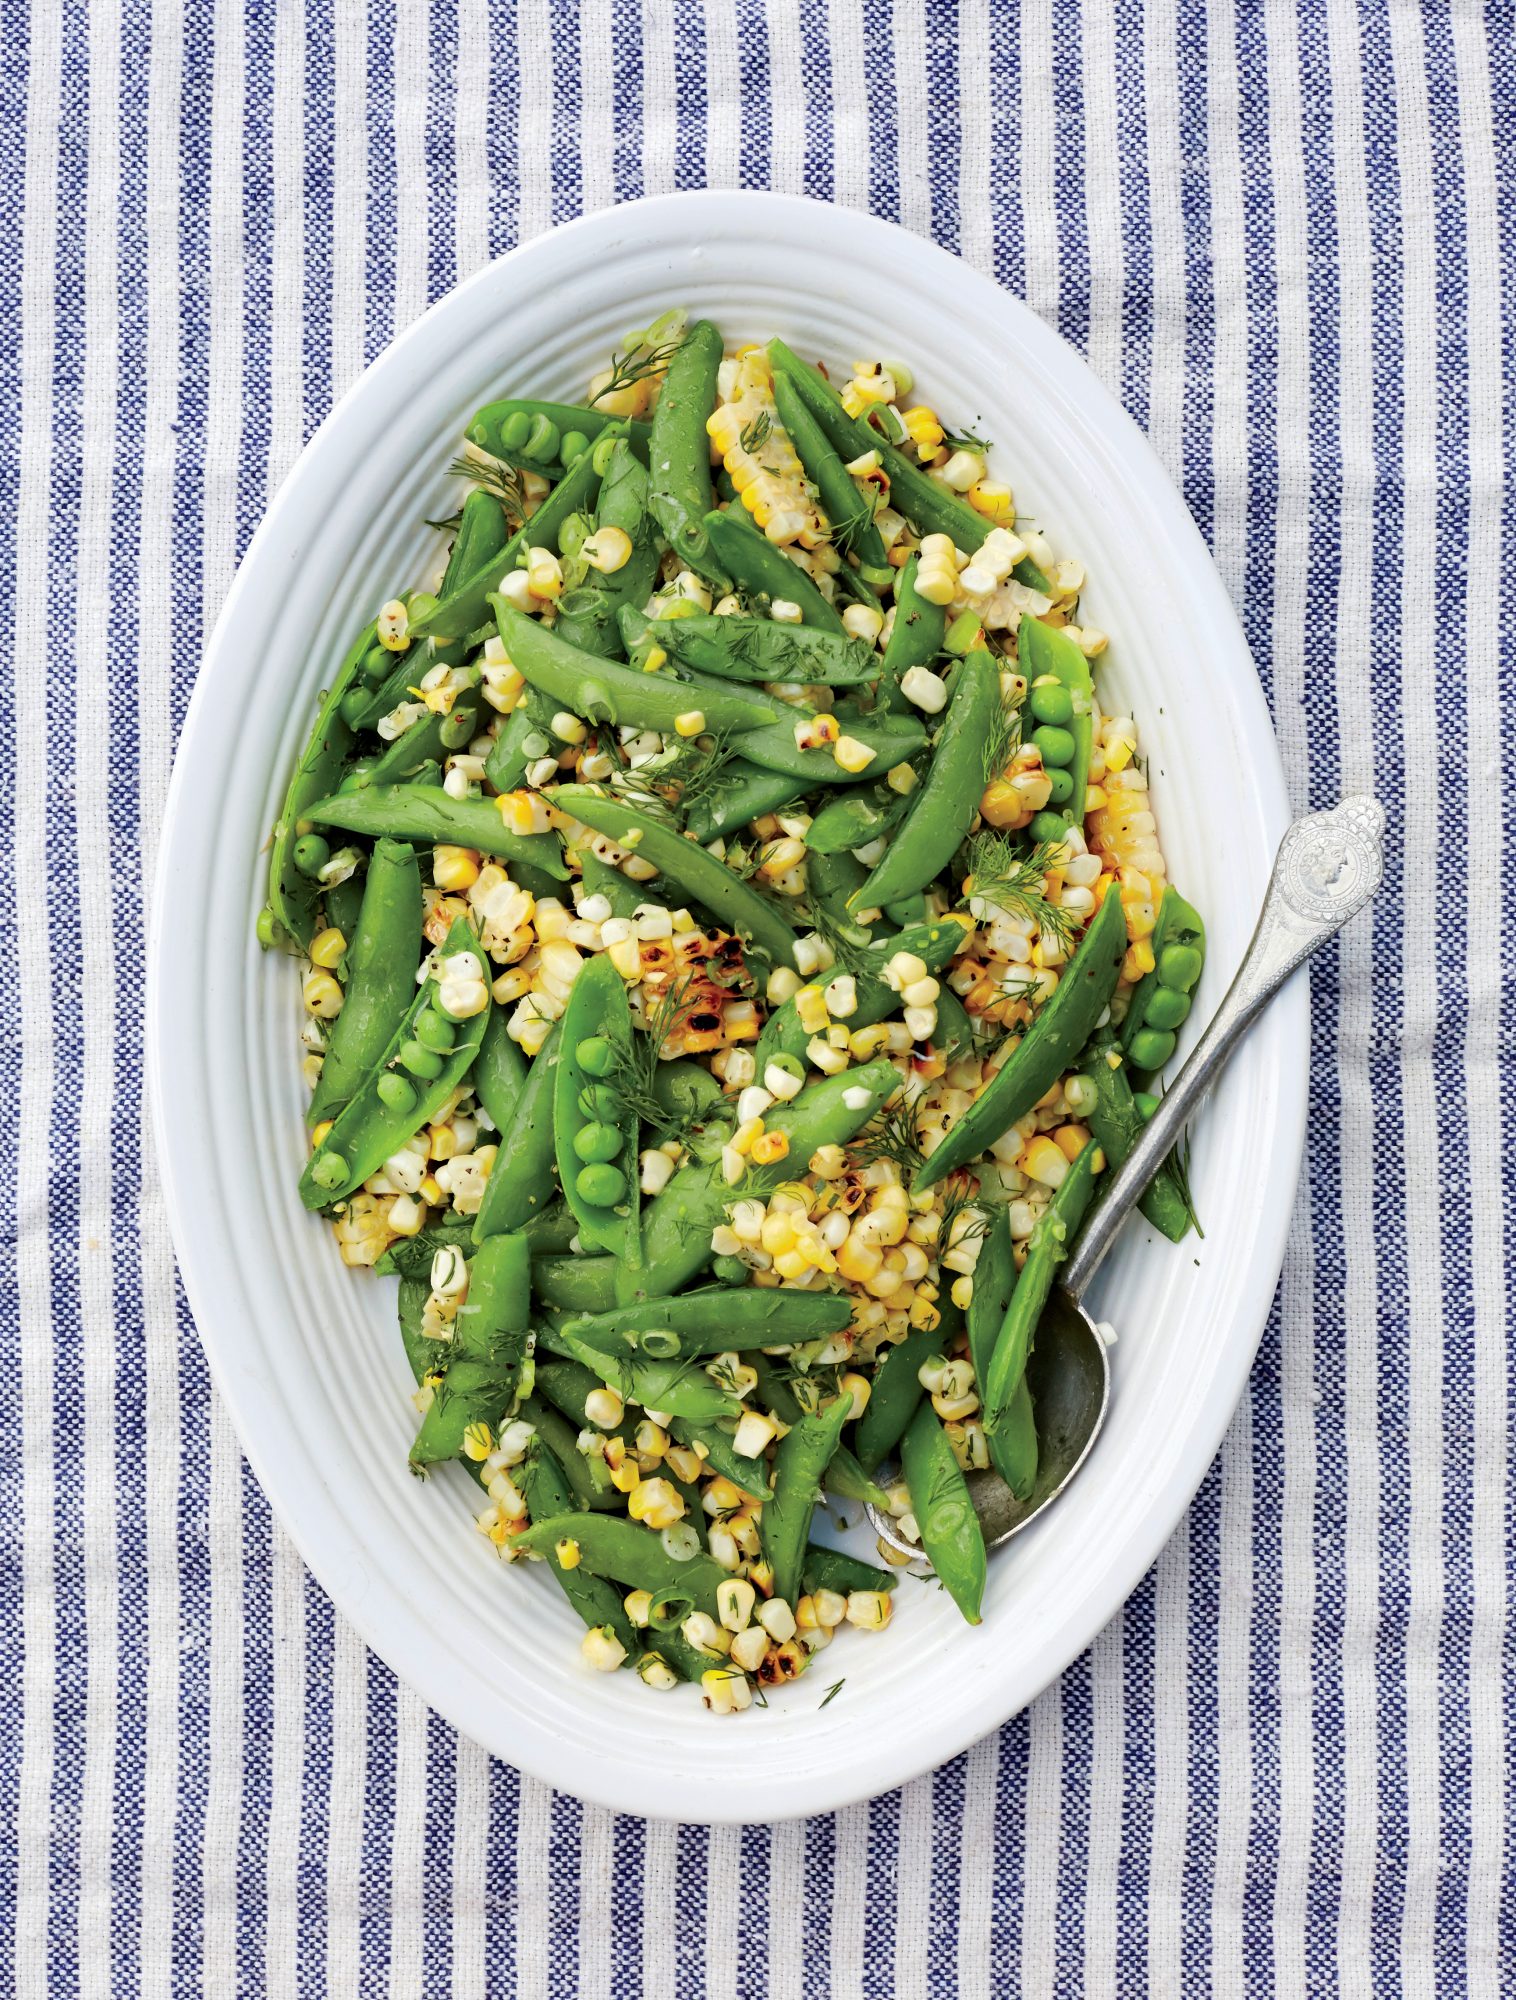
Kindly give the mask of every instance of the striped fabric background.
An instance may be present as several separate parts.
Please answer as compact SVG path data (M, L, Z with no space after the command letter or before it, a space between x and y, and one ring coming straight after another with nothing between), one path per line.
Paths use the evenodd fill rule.
M1504 1283L1512 1215L1514 888L1506 768L1516 761L1510 517L1516 53L1510 0L963 0L579 0L39 0L5 0L0 578L11 715L0 737L3 1131L0 1264L0 1983L25 1995L364 1994L756 2000L756 1996L1502 1995L1516 1990L1511 1870L1510 1369ZM1250 1393L1187 1522L1120 1618L1034 1709L928 1780L832 1819L720 1832L620 1819L519 1779L431 1717L339 1624L271 1519L212 1394L176 1280L141 1102L143 914L175 733L236 558L306 434L392 333L489 256L587 207L699 184L770 186L880 211L992 272L1074 341L1152 435L1214 549L1264 674L1297 804L1372 785L1392 815L1388 892L1316 973L1310 1141L1289 1259Z

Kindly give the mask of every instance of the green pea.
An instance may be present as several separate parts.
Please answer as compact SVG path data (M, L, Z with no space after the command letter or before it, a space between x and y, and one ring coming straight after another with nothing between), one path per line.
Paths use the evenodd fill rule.
M564 433L560 442L560 460L565 470L569 469L583 454L589 447L589 440L584 433L570 430Z
M1151 1071L1161 1069L1173 1054L1176 1044L1175 1033L1144 1027L1133 1036L1128 1052L1131 1063L1138 1070Z
M1134 1093L1133 1102L1140 1117L1146 1122L1155 1114L1160 1100L1156 1094L1145 1091Z
M1054 768L1048 769L1047 773L1050 783L1050 802L1055 805L1065 805L1072 796L1073 786L1073 775L1067 768Z
M404 1077L393 1071L386 1071L378 1080L376 1087L378 1097L387 1108L401 1115L408 1114L415 1106L417 1094L414 1087Z
M396 655L384 647L376 645L366 654L361 670L364 681L371 687L379 685L387 678L395 663Z
M409 621L414 624L430 616L436 610L439 600L434 593L419 590L408 593L406 603Z
M443 1059L441 1054L427 1047L419 1040L411 1039L402 1044L396 1060L412 1075L427 1080L433 1080L440 1075L443 1067Z
M1064 727L1072 721L1073 705L1070 692L1059 680L1048 678L1035 683L1030 691L1028 704L1035 723Z
M581 1200L594 1207L610 1208L625 1197L627 1183L625 1174L613 1164L596 1162L583 1166L575 1177L576 1190Z
M354 760L345 773L338 787L338 793L347 794L367 788L376 759L365 757Z
M350 728L357 728L360 719L367 709L371 698L368 690L360 686L353 686L344 695L340 704L340 711L343 719Z
M556 456L559 436L557 424L540 411L534 418L522 449L524 455L546 463Z
M926 916L925 892L918 892L914 895L884 905L885 914L898 930L923 921Z
M1035 815L1029 825L1028 832L1033 843L1038 844L1061 841L1068 830L1067 822L1061 814L1049 811L1042 811Z
M1074 737L1068 729L1051 725L1037 727L1031 740L1041 753L1044 767L1050 769L1063 767L1072 763L1076 750Z
M315 878L330 858L330 845L319 833L307 833L296 840L293 850L293 858L297 869L308 878Z
M592 447L592 469L598 475L603 476L606 471L618 440L614 434L603 434Z
M610 1074L615 1064L615 1050L609 1038L604 1036L585 1037L577 1046L575 1053L577 1062L586 1075L595 1078L604 1078Z
M1161 1031L1172 1031L1180 1027L1189 1015L1192 1002L1187 994L1159 985L1152 993L1147 1003L1144 1018L1145 1027Z
M519 451L532 430L532 418L525 411L513 411L502 420L500 431L500 441L503 449Z
M747 1284L749 1276L748 1268L740 1257L725 1255L715 1258L711 1267L713 1275L719 1283L733 1287L743 1286Z
M322 1189L333 1189L342 1185L348 1174L348 1163L340 1153L326 1152L317 1159L312 1168L312 1178Z
M608 1123L590 1122L581 1127L573 1138L573 1149L580 1160L589 1163L616 1162L622 1150L622 1135L614 1125Z
M421 1012L416 1021L414 1030L417 1040L430 1050L447 1053L454 1046L455 1030L452 1022L431 1008Z
M555 746L546 734L535 729L523 738L521 748L524 755L530 759L536 760L550 754L556 754Z
M1203 966L1203 955L1196 947L1182 944L1171 944L1163 949L1158 960L1157 971L1161 986L1180 992L1189 993L1199 979Z
M456 707L442 719L439 729L439 739L443 747L450 750L462 749L472 738L477 717L471 705L464 707Z
M265 904L259 912L256 922L255 931L258 942L263 949L272 948L282 935L281 927L275 918L271 906Z
M592 1084L581 1090L577 1102L580 1113L587 1120L609 1123L614 1122L619 1116L622 1108L616 1093L607 1086Z

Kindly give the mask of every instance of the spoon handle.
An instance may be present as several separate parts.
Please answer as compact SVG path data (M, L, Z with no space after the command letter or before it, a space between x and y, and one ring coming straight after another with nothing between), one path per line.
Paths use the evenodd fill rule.
M1214 1018L1169 1088L1125 1162L1111 1179L1061 1278L1065 1290L1077 1300L1102 1261L1123 1222L1231 1056L1234 1046L1287 979L1369 901L1382 883L1384 811L1376 798L1355 794L1333 809L1302 816L1289 827L1280 846L1258 923L1244 959Z

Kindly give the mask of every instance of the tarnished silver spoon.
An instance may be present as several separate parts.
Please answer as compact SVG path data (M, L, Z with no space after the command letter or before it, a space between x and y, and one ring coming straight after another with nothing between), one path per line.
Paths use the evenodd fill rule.
M1384 811L1376 799L1360 794L1327 811L1305 815L1291 825L1283 838L1254 935L1234 980L1210 1024L1170 1086L1127 1160L1112 1176L1065 1266L1040 1322L1026 1373L1038 1431L1039 1465L1033 1492L1019 1501L992 1470L971 1474L968 1482L988 1547L1018 1533L1059 1497L1088 1457L1104 1423L1111 1389L1107 1345L1080 1300L1125 1220L1246 1032L1287 979L1369 901L1382 883ZM895 1549L924 1561L920 1547L900 1536L891 1518L870 1505L866 1510L877 1533Z

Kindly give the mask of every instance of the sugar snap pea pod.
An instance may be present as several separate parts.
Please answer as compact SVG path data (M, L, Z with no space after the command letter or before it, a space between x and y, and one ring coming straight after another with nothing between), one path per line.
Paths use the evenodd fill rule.
M920 1191L977 1157L1038 1101L1056 1080L1070 1068L1114 991L1126 949L1126 928L1119 897L1112 888L1088 926L1052 997L1047 1001L1016 1048L966 1111L957 1119L914 1178L913 1187Z
M824 1481L825 1490L831 1496L888 1509L888 1495L865 1471L852 1451L845 1445L839 1445L827 1470Z
M929 1404L922 1404L916 1412L901 1444L902 1469L925 1552L941 1581L968 1622L978 1625L987 1573L987 1552L965 1478L956 1460L942 1426Z
M656 584L661 557L661 544L648 504L648 475L624 439L614 443L600 488L595 521L596 532L616 529L627 536L631 553L618 569L602 573L592 570L584 583L561 598L554 630L558 638L592 655L613 657L620 651L619 610L641 606Z
M518 705L507 714L486 758L485 777L498 794L520 789L530 765L541 757L558 754L559 744L550 730L555 706L535 689L528 687Z
M601 953L585 963L571 991L562 1022L552 1113L557 1164L565 1198L579 1221L580 1240L587 1249L602 1250L633 1266L638 1263L638 1219L637 1118L617 1097L614 1084L605 1082L630 1046L633 1031L625 985L609 955ZM598 1113L617 1103L615 1114L603 1119Z
M469 1225L449 1212L441 1222L420 1232L415 1236L394 1239L372 1268L377 1276L398 1275L403 1281L420 1280L428 1277L437 1249L457 1247L467 1254L470 1244Z
M790 376L776 371L772 389L779 416L808 476L817 488L836 545L856 557L865 572L873 570L878 581L888 580L888 559L871 504L864 498L842 458L822 431Z
M881 713L865 715L841 706L833 711L842 734L866 746L874 753L868 763L853 771L838 763L831 747L798 748L795 739L795 723L814 713L801 705L790 705L787 716L765 727L745 729L736 739L741 755L751 763L808 780L811 785L851 786L879 778L899 763L911 761L926 747L926 731L914 716Z
M1094 1097L1085 1114L1092 1134L1098 1140L1111 1169L1121 1166L1135 1145L1145 1121L1135 1099L1127 1071L1113 1035L1097 1032L1081 1060L1080 1075ZM1188 1232L1195 1220L1180 1177L1168 1160L1160 1168L1140 1200L1140 1208L1145 1217L1169 1239L1178 1243Z
M878 1568L846 1553L811 1541L804 1552L802 1579L805 1591L811 1593L826 1589L845 1596L854 1591L887 1592L895 1589L899 1573Z
M411 625L412 637L427 636L444 643L474 631L488 616L488 595L499 589L503 575L516 565L517 557L527 548L542 547L557 551L559 533L571 516L593 505L600 481L595 452L586 452L576 461L535 512L499 553L484 561L436 603L435 607Z
M542 1551L568 1601L588 1628L609 1627L631 1659L641 1648L625 1611L621 1594L609 1581L578 1564L565 1570L554 1545ZM578 1494L571 1489L566 1467L546 1442L536 1439L513 1475L533 1523L578 1518L574 1512Z
M799 606L804 624L837 633L846 632L840 615L811 577L753 526L735 509L708 512L703 523L711 550L746 596L770 607L778 601Z
M629 1402L705 1424L740 1416L740 1406L736 1399L722 1391L696 1360L681 1357L670 1360L659 1360L625 1351L612 1356L578 1338L564 1325L543 1327L539 1333L540 1345L550 1353L579 1362Z
M654 1075L653 1088L659 1104L671 1119L695 1121L724 1100L724 1093L715 1078L697 1062L688 1059L676 1058L661 1061Z
M1022 620L1018 635L1018 664L1027 681L1026 722L1032 725L1027 740L1038 748L1054 788L1049 804L1073 827L1083 827L1093 735L1094 694L1090 666L1084 654L1066 632L1029 617Z
M943 650L947 622L945 609L920 595L915 586L919 559L912 553L902 571L896 588L895 615L883 661L881 700L886 707L902 711L911 707L900 685L903 676L914 667L932 667Z
M879 1506L888 1506L887 1496L874 1482L852 1451L845 1444L838 1444L825 1475L824 1486L830 1494ZM766 1407L788 1426L798 1422L805 1412L789 1383L769 1355L754 1351L744 1357L758 1376L757 1393Z
M298 1187L303 1205L316 1210L347 1198L421 1127L428 1124L471 1068L488 1022L489 1000L481 1012L459 1023L441 1011L439 981L428 977L383 1052L308 1160ZM466 953L482 964L477 936L462 919L453 925L440 954L444 962Z
M533 1264L533 1285L536 1296L546 1308L584 1313L608 1310L616 1303L616 1260L610 1256L593 1257L576 1254L535 1257Z
M681 1562L666 1553L659 1533L628 1518L607 1514L568 1513L539 1521L513 1538L513 1549L546 1555L561 1538L578 1542L581 1563L590 1573L611 1579L629 1590L676 1590L690 1598L695 1608L715 1617L717 1610L716 1590L728 1573L709 1555L697 1554Z
M342 715L342 705L376 643L377 625L371 621L346 656L320 702L315 725L296 766L272 838L269 869L269 904L274 921L302 947L308 947L315 932L316 913L321 891L319 880L299 867L295 852L307 818L307 806L335 789L353 746L353 732Z
M445 714L428 712L392 741L368 768L356 790L379 789L411 780L424 765L439 763L449 752L464 749L479 731L483 702L480 669L466 669L468 679Z
M872 683L881 673L881 659L865 641L812 626L785 624L769 618L706 614L651 620L630 606L621 612L620 627L628 648L652 640L685 665L707 675L746 682L844 686Z
M518 1044L511 1039L507 1025L508 1017L504 1010L495 1007L491 1012L472 1077L473 1090L496 1127L497 1134L503 1137L513 1124L516 1107L529 1073L529 1065Z
M941 970L961 946L967 934L963 924L953 917L946 917L905 930L870 947L869 957L879 965L878 977L864 971L853 974L857 1006L846 1022L850 1030L874 1025L900 1011L901 995L883 980L883 969L901 951L920 957L932 975ZM781 1052L801 1058L812 1036L801 1023L794 1000L784 1002L767 1020L753 1051L759 1080L771 1056Z
M860 944L867 944L869 932L859 926L857 910L876 907L869 904L850 905L850 901L868 879L869 872L848 849L836 852L812 852L808 857L806 867L807 903L827 914Z
M375 729L380 720L407 699L412 699L411 690L431 664L426 647L412 647L403 654L387 654L386 658L397 662L378 684L370 685L360 677L348 690L343 700L342 717L354 731Z
M419 869L413 849L401 843L381 838L371 857L355 930L349 936L346 954L346 993L343 1006L332 1025L321 1073L306 1114L311 1127L336 1116L383 1054L415 996L414 970L421 944L422 900Z
M811 788L809 777L766 770L740 757L732 757L707 795L693 803L687 813L686 826L702 846L743 828L764 814L780 811Z
M854 1447L860 1463L870 1474L895 1452L925 1393L918 1377L921 1366L941 1353L948 1333L945 1319L934 1328L916 1328L886 1351L874 1376L871 1396L855 1432Z
M951 699L926 773L911 795L906 816L881 860L850 900L852 910L880 907L925 888L950 861L977 813L982 788L984 749L1001 703L998 671L989 653L979 649L966 655L957 668Z
M474 488L463 501L458 528L438 593L439 602L491 560L502 560L510 538L505 511L496 495L481 488ZM464 658L469 648L467 638L460 636L444 643L431 642L431 659L453 665Z
M996 1341L987 1373L980 1386L986 1435L992 1440L1006 1422L1015 1390L1022 1384L1041 1315L1051 1291L1058 1267L1066 1261L1091 1199L1100 1146L1093 1138L1085 1145L1034 1226L1024 1262Z
M711 1261L710 1232L723 1220L730 1201L745 1195L763 1196L802 1169L820 1145L849 1143L899 1087L899 1076L888 1061L876 1060L809 1084L793 1101L765 1113L766 1130L785 1134L790 1153L771 1165L751 1164L735 1189L727 1185L719 1161L694 1161L679 1169L643 1212L643 1267L638 1288L649 1298L669 1297Z
M726 1477L742 1491L761 1501L771 1493L771 1485L763 1460L741 1456L735 1452L732 1434L717 1425L698 1425L676 1416L671 1423L671 1431L678 1442L703 1453L708 1471Z
M779 1443L774 1462L774 1493L762 1511L761 1532L765 1553L774 1570L774 1594L794 1605L798 1600L811 1518L823 1480L852 1409L852 1398L843 1394L818 1415L803 1415Z
M890 480L891 504L922 533L948 533L957 547L970 551L979 548L993 524L956 495L932 479L869 424L849 416L833 386L777 338L769 342L767 351L773 368L793 383L825 435L843 458L849 460L875 449ZM1012 574L1030 588L1047 591L1049 581L1037 565L1024 557Z
M674 891L694 897L735 932L745 935L776 964L794 965L796 933L780 911L757 890L737 877L721 861L648 814L586 786L568 785L549 788L546 795L556 807L622 846L630 846L661 873Z
M570 1503L591 1511L619 1509L624 1499L612 1483L608 1464L599 1453L582 1453L578 1448L578 1434L584 1423L571 1424L556 1406L535 1392L523 1405L519 1415L533 1426L544 1446L548 1448L571 1494L571 1502L554 1505L550 1511L561 1514Z
M852 1323L852 1304L845 1296L783 1287L727 1287L718 1285L699 1288L670 1298L643 1301L565 1323L563 1330L610 1357L640 1352L657 1358L692 1357L726 1351L804 1342L839 1332Z
M513 865L521 865L560 882L570 879L556 834L513 834L506 829L496 804L483 798L454 799L439 787L399 785L353 794L341 794L313 803L306 815L317 824L337 827L359 834L458 845L495 855Z
M351 978L353 943L357 932L367 880L367 870L358 870L342 881L328 886L323 895L323 922L341 932L347 943L343 959L338 968L338 976L346 986Z
M531 1064L506 1122L499 1121L498 1150L473 1227L473 1240L481 1245L487 1237L520 1229L545 1210L556 1192L552 1181L554 1084L561 1040L561 1023L555 1023L536 1058Z
M562 465L561 445L564 437L580 436L591 444L611 427L624 430L644 457L648 448L649 426L644 422L615 417L593 406L535 399L501 398L480 407L466 428L465 437L492 455L513 461L518 457L539 469ZM548 453L525 453L521 442L511 443L510 439L525 440L538 423L550 425L556 434ZM528 428L524 434L515 419L524 419ZM573 453L569 463L577 462L578 453Z
M576 1432L588 1428L599 1431L602 1427L593 1423L586 1408L588 1397L599 1392L604 1386L602 1379L578 1361L558 1356L539 1346L534 1379L534 1394L545 1398L576 1427Z
M898 799L898 808L880 804L876 795L852 790L830 800L816 813L804 836L806 846L812 853L829 854L854 851L887 834L903 813L907 800Z
M780 704L703 682L698 685L665 672L649 673L580 651L533 618L511 608L502 597L491 596L500 633L514 666L528 682L560 707L587 719L674 733L679 718L699 710L710 729L749 730L776 719Z
M514 1407L523 1385L530 1307L530 1255L524 1235L493 1237L477 1251L470 1264L467 1294L456 1318L452 1340L445 1345L445 1370L410 1451L410 1465L421 1468L457 1457L463 1450L466 1432L474 1424L485 1424L493 1431Z
M1134 1069L1150 1073L1161 1069L1173 1054L1177 1030L1189 1016L1190 995L1203 970L1206 942L1205 924L1199 913L1171 884L1163 892L1151 941L1156 966L1134 988L1120 1036Z
M401 1279L397 1299L399 1327L408 1363L418 1384L430 1373L440 1368L446 1360L446 1345L422 1331L423 1314L432 1288L426 1276L408 1276Z
M725 587L726 574L718 551L713 549L707 528L712 499L709 445L705 425L716 403L722 344L720 332L709 320L694 321L669 363L652 420L649 446L650 506L672 551L707 581Z
M1018 1280L1007 1207L998 1208L986 1234L974 1273L972 1298L966 1315L971 1357L982 1397L996 1342ZM1038 1445L1029 1390L1023 1380L1015 1391L1004 1422L986 1439L996 1472L1019 1499L1028 1498L1035 1484L1038 1461Z

